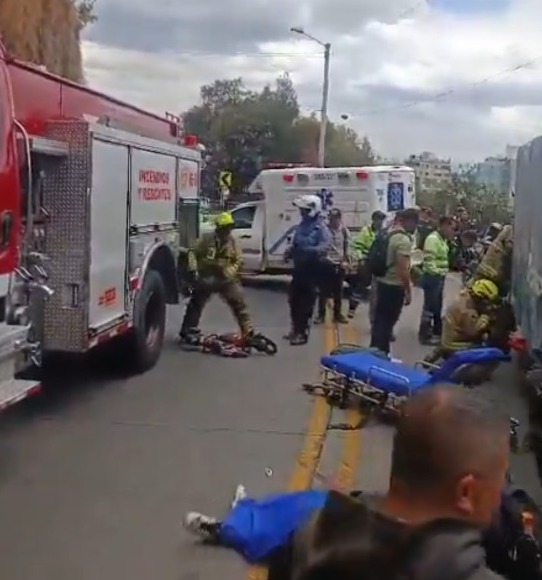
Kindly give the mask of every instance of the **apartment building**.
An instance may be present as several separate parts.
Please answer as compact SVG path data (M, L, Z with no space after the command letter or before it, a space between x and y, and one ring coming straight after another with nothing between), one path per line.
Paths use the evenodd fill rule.
M516 161L518 148L514 146L506 146L506 151L504 156L494 156L488 157L482 162L477 164L474 169L473 175L477 182L491 190L512 196L515 188L515 183Z
M432 193L444 188L451 183L452 177L452 166L451 159L441 159L429 152L424 152L418 155L412 155L404 162L415 170L418 191L422 193Z
M508 192L510 184L510 160L503 156L492 156L487 158L482 162L477 164L476 168L473 175L477 183L486 187L490 190L501 193Z

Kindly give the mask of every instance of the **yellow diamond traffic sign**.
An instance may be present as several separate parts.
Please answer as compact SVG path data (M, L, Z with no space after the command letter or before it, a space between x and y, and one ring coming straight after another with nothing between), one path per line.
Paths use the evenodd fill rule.
M232 183L232 173L228 171L221 171L219 175L219 183L221 187L227 189L231 189Z

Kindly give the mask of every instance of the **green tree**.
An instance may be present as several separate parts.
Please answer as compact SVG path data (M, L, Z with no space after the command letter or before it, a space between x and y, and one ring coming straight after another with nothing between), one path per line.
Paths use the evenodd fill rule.
M87 26L96 22L97 18L95 10L96 4L96 0L73 0L76 9L79 23L80 31Z
M354 130L341 124L328 123L326 134L326 166L366 166L375 164L376 156L369 139L365 137L361 139ZM308 117L299 117L294 126L294 132L298 154L295 160L304 162L317 163L320 126L320 121L314 113Z
M243 191L265 162L316 163L320 123L314 114L307 117L301 116L296 91L291 79L286 73L277 78L274 84L266 86L259 92L248 90L241 78L216 80L213 84L202 86L200 93L200 103L182 115L185 132L196 134L207 149L209 160L206 171L215 177L205 179L207 183L216 183L216 173L221 170L230 170L234 175L234 191ZM328 165L365 165L373 162L375 157L369 139L360 139L354 131L344 126L329 123L326 144Z
M477 222L486 225L492 222L507 223L510 219L510 207L507 193L497 191L477 182L473 172L466 172L460 175L454 174L449 184L433 194L418 197L419 205L426 205L432 208L438 214L452 213L459 206L464 207Z
M331 124L328 129L329 135L326 145L326 164L332 166L365 166L374 164L375 158L375 154L369 140L366 136L361 140L354 130L343 125L337 125Z

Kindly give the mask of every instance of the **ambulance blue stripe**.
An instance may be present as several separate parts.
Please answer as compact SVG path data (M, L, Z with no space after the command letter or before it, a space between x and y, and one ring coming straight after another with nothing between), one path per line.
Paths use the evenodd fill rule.
M269 253L271 254L275 253L278 249L296 229L297 225L293 225L295 226L292 226L281 235L277 241L273 243L269 249Z

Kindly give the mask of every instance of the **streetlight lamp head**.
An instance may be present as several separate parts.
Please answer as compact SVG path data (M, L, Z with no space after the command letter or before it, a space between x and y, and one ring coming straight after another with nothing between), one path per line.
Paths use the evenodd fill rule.
M291 32L299 34L305 34L305 32L303 28L301 27L291 27L290 30Z

